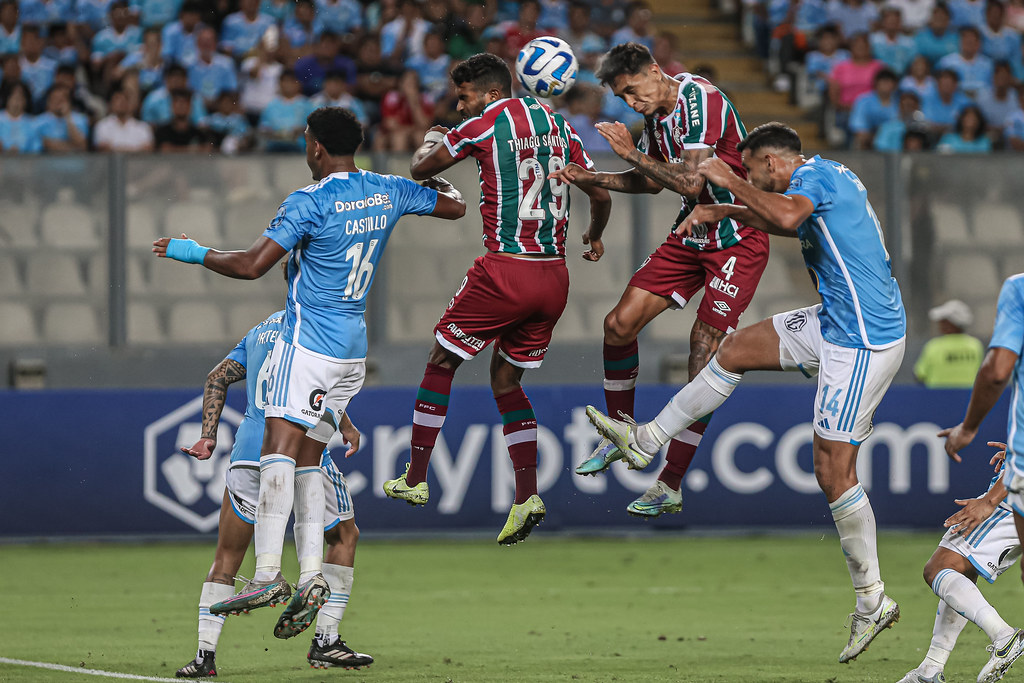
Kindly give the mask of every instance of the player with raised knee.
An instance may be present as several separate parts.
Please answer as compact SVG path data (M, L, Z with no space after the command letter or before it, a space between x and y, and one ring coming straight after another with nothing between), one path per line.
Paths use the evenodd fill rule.
M1024 543L1024 447L1024 435L1018 427L1024 420L1024 369L1019 361L1024 347L1024 273L1008 277L1004 282L999 296L996 319L988 350L977 374L963 421L955 427L943 430L939 435L945 437L945 451L955 462L961 462L959 452L973 441L984 418L996 403L1006 386L1012 382L1013 388L1008 422L1009 426L1003 481L1007 491L1006 502L1012 510L1018 541ZM993 651L993 657L1000 660L992 669L1001 676L1014 660L1024 654L1024 638L1018 636Z
M291 590L280 569L287 521L294 507L296 519L308 520L319 538L323 530L324 488L302 473L319 467L322 447L333 435L349 402L363 384L366 354L365 299L388 239L402 215L415 214L457 219L465 214L465 204L457 190L440 180L433 184L441 190L424 187L405 178L362 171L355 165L354 154L363 141L362 127L351 112L337 107L322 107L309 114L305 131L306 159L315 183L289 194L263 234L248 250L223 252L201 246L192 240L162 238L153 243L156 255L203 266L215 272L238 279L258 279L288 252L288 293L284 325L271 354L265 430L260 460L260 490L255 516L256 571L253 579L240 594L210 606L211 614L227 614L264 607L288 597ZM299 586L275 625L275 637L290 638L306 629L329 596L329 588L316 562L300 562Z
M735 174L723 160L712 158L701 163L698 170L711 182L730 191L742 204L700 204L676 229L687 236L700 224L714 225L728 216L765 232L798 239L807 266L822 300L818 305L785 312L729 334L707 366L671 400L652 422L641 425L608 417L590 405L586 411L600 433L617 445L634 467L645 468L668 440L723 404L749 370L797 370L818 380L814 408L813 460L815 476L829 504L857 598L849 642L838 659L845 663L859 655L882 629L892 626L899 617L899 605L885 594L877 557L875 519L866 493L857 479L856 462L860 444L871 434L873 414L901 364L905 345L905 312L879 224L860 179L844 165L817 156L805 159L797 133L779 122L758 126L738 145L750 182Z
M495 344L490 366L490 381L515 475L515 499L497 542L506 545L522 541L547 512L537 490L537 418L520 382L526 368L540 367L556 324L566 305L569 283L564 255L569 213L569 185L554 178L556 172L570 162L589 168L593 165L572 125L536 98L511 98L512 76L503 60L489 53L469 57L450 73L459 94L458 110L466 120L451 131L438 126L430 131L413 159L411 171L414 178L429 178L469 156L476 158L480 173L485 255L476 259L434 330L435 339L414 408L410 463L403 475L384 484L385 494L419 506L427 502L429 493L426 477L430 456L446 415L454 373L463 361L472 359L491 342ZM601 237L610 212L611 200L604 189L590 187L591 221L582 241L591 247L582 257L596 262L604 252Z
M939 546L924 567L923 578L940 599L929 648L923 661L896 683L944 683L944 667L960 633L968 621L975 623L991 640L989 660L978 675L978 683L988 683L999 680L1024 649L1024 631L1011 627L988 602L976 585L979 576L992 583L1021 556L1021 546L1013 520L1013 511L1005 501L1006 489L999 475L1004 463L1006 443L988 442L990 446L1001 448L989 462L995 466L996 476L985 493L974 499L954 501L963 508L943 523L949 529L941 540Z
M697 171L698 163L713 156L725 161L740 178L746 178L737 145L747 132L734 106L724 94L706 79L685 72L674 76L664 73L645 46L628 42L613 48L605 57L596 76L628 105L646 118L644 130L636 147L623 123L598 123L597 128L619 156L634 166L626 172L595 172L569 164L558 176L582 188L599 187L625 193L656 193L666 188L680 195L682 204L676 226L699 204L731 203L735 199L728 190L709 181ZM718 224L681 237L673 233L639 266L613 310L604 319L604 388L608 414L632 417L639 364L638 333L653 319L670 308L682 308L703 288L704 296L690 334L689 381L705 366L724 336L738 326L740 316L749 304L769 258L768 236L728 216ZM709 413L669 441L665 466L651 488L626 507L635 516L652 517L682 510L681 484L711 417ZM588 459L575 468L578 475L593 475L603 471L624 455L605 439Z
M235 578L252 539L259 488L259 455L263 438L270 354L282 326L284 311L279 311L251 329L227 357L208 374L204 387L201 437L193 446L181 451L200 460L209 459L216 448L219 423L229 384L245 379L247 398L245 417L235 433L219 520L217 547L214 560L202 588L199 605L199 645L195 658L176 672L177 677L196 678L216 676L215 653L225 617L211 614L210 606L233 596ZM328 545L327 557L321 568L332 594L318 614L316 633L307 656L313 666L338 666L356 668L373 663L373 657L353 651L338 637L338 626L343 616L352 587L355 549L359 534L346 481L327 452L323 450L320 468L296 475L321 480L325 491L324 538ZM304 557L322 555L322 537L310 537L311 524L299 520L294 529L297 552ZM346 458L358 451L360 436L346 412L339 429L349 447Z

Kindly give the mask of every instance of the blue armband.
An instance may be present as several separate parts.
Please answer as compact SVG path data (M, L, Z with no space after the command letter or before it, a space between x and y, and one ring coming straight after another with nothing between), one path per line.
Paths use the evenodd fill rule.
M211 249L198 244L195 240L189 239L171 239L167 246L166 257L183 262L202 265L206 254Z

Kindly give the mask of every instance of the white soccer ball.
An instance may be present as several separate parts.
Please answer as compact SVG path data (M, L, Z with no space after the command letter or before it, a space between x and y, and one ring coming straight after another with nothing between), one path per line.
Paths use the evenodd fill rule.
M516 60L516 74L523 87L534 95L546 98L562 95L571 88L578 74L578 62L568 43L555 37L547 36L531 40L519 53Z

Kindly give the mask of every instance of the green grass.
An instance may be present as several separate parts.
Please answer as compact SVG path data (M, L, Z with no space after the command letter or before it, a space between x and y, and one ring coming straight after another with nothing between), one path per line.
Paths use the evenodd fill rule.
M902 621L849 666L835 661L848 636L843 621L855 602L835 536L686 537L677 535L636 540L545 537L542 527L527 544L501 549L489 541L362 542L357 555L356 582L341 634L357 649L373 654L378 662L364 671L312 670L305 663L306 635L284 642L271 636L277 609L227 619L218 652L219 678L228 681L532 682L537 681L644 682L669 681L895 681L922 659L930 637L937 600L920 578L920 569L936 545L937 534L883 534L879 550L888 593L901 602ZM150 676L170 676L195 653L197 596L214 548L203 544L53 545L0 546L0 574L8 588L0 621L0 656ZM949 681L973 681L987 658L985 635L969 624L946 670ZM1016 569L984 591L1010 623L1024 623ZM97 677L0 664L0 681L95 682ZM242 571L252 567L251 553Z

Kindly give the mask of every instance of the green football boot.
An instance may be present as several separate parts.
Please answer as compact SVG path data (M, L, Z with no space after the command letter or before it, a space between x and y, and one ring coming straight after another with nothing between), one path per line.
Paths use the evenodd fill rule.
M511 509L505 525L497 537L497 542L502 545L511 545L526 539L533 527L540 523L545 518L546 510L543 502L538 495L534 494L521 504L514 504Z

